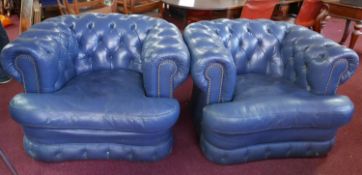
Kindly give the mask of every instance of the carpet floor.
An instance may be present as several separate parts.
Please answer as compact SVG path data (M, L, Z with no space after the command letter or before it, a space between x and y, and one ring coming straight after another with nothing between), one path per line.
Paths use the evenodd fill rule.
M172 154L165 159L158 162L148 163L133 162L109 160L99 160L71 161L59 163L45 163L31 159L25 152L22 146L23 131L20 126L10 117L8 109L8 104L11 98L16 94L22 92L22 86L16 81L0 86L0 147L5 151L20 175L102 175L106 174L141 175L159 175L163 174L172 175L230 175L251 174L255 175L270 174L285 175L296 174L347 175L362 174L362 95L359 93L362 92L362 69L359 68L354 76L345 84L339 88L339 94L347 95L351 98L355 105L356 110L352 121L347 125L338 131L336 144L328 156L319 158L297 158L266 160L237 165L230 165L226 166L218 165L208 161L202 154L200 150L195 132L191 120L191 112L188 106L191 94L192 82L189 78L176 92L175 96L181 101L182 107L182 112L179 120L174 128L174 132L175 142ZM336 41L340 39L344 25L343 20L333 18L327 24L322 34ZM6 29L9 35L12 40L16 38L18 26L16 24ZM354 49L362 56L362 39L360 39ZM9 173L2 162L0 162L0 174L5 175Z

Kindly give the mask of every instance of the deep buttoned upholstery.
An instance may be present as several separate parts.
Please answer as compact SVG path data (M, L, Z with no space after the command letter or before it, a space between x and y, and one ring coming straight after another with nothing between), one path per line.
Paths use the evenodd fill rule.
M293 157L318 156L326 154L334 143L336 130L351 119L354 109L353 103L347 97L336 94L337 88L351 77L359 63L358 56L354 51L341 46L306 28L290 24L265 20L257 20L253 21L244 19L232 20L223 19L212 21L205 21L192 24L185 29L184 37L191 54L191 71L196 87L194 95L195 102L194 117L197 126L200 131L200 141L202 149L207 158L215 162L223 164L237 163L270 158L285 157Z
M47 161L56 161L80 159L120 159L149 161L158 160L169 154L172 148L172 127L178 118L180 110L178 102L171 98L174 90L188 75L190 62L187 48L178 29L173 25L163 20L144 16L132 15L128 16L117 14L106 15L96 14L87 14L80 16L65 16L49 19L34 26L5 48L2 53L2 63L6 71L19 81L23 83L25 92L14 97L10 104L10 110L14 119L22 125L25 133L24 142L25 149L29 155L36 159Z

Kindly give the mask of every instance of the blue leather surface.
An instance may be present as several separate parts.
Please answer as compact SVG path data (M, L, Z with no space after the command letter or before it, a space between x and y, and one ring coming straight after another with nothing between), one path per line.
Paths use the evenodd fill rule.
M180 109L178 101L171 98L175 88L185 80L188 75L190 64L189 52L178 29L172 24L160 19L137 15L128 16L119 14L104 15L100 14L87 14L80 16L63 16L49 19L32 27L8 45L2 52L2 64L7 72L24 85L25 93L16 95L10 103L10 111L14 119L24 127L24 146L28 154L36 159L46 161L58 161L82 159L119 159L149 161L158 160L168 155L172 149L172 127L179 117Z
M62 89L54 93L33 94L35 93L19 94L14 97L10 104L10 111L13 118L24 126L44 128L63 129L77 129L114 130L130 132L144 133L157 132L167 130L175 123L179 115L179 105L177 100L168 98L154 98L146 97L142 85L142 78L140 74L136 72L119 69L112 71L95 71L79 75L73 79Z
M355 52L339 45L308 29L287 23L264 20L254 20L240 19L234 20L221 19L212 21L203 21L191 24L185 30L184 37L190 49L192 76L196 86L194 96L194 118L201 136L200 144L206 157L212 161L224 164L238 163L269 158L286 157L299 157L323 155L329 151L333 143L337 129L350 121L354 111L353 103L345 96L336 95L337 88L352 76L359 64L359 58Z
M328 140L324 141L294 142L293 141L287 142L273 142L266 144L258 144L251 146L245 147L241 147L237 149L221 149L210 144L201 137L201 148L205 155L209 160L219 164L228 164L245 163L259 160L277 158L283 158L306 157L315 157L327 155L331 149L335 142L335 139Z
M216 132L235 134L245 134L278 129L301 128L335 128L347 123L351 118L354 110L354 106L347 96L321 96L315 95L295 85L288 81L284 81L279 78L273 78L266 76L253 74L239 75L233 102L216 104L205 106L203 114L202 127L210 129Z
M5 70L19 81L24 82L25 88L27 92L53 92L63 87L65 83L75 76L81 73L98 70L109 70L123 68L137 71L143 73L144 79L144 86L148 96L157 96L168 97L172 95L172 90L180 84L188 75L190 60L187 48L183 41L182 37L176 26L160 19L137 15L130 15L112 14L108 15L98 14L86 14L79 16L64 16L52 18L35 25L28 31L23 34L10 44L5 47L2 53L2 64Z
M120 159L150 161L159 159L169 154L172 144L172 133L171 128L177 120L179 115L179 104L175 99L146 97L142 84L142 77L140 73L128 70L119 69L111 71L106 70L89 72L81 74L71 80L61 89L54 93L33 94L35 93L19 94L11 101L10 110L13 118L24 127L24 133L26 137L25 149L33 158L45 161L57 161L81 159Z
M299 142L322 141L329 140L334 138L336 133L336 129L329 129L309 128L299 128L277 129L264 131L251 133L239 134L223 134L225 133L211 131L204 128L202 134L204 140L216 147L223 149L233 149L244 148L250 146L265 144L266 145L270 143L282 142L286 142L290 141Z
M236 81L236 74L255 73L267 74L273 77L283 77L316 94L334 94L338 86L344 82L353 74L359 63L357 54L353 51L347 48L339 46L338 44L316 33L305 28L282 22L274 22L266 20L255 20L239 19L235 20L222 19L218 20L197 22L186 27L184 34L184 38L188 45L192 58L192 75L196 85L206 94L209 99L207 103L223 102L232 100L233 92Z
M184 34L184 39L188 46L192 58L191 61L191 71L194 82L207 96L207 103L215 103L225 101L231 101L234 89L236 76L236 68L231 54L230 53L220 40L219 36L215 32L213 28L207 25L203 25L203 23L195 23L186 27Z
M158 132L146 133L133 132L129 132L113 130L98 130L88 129L62 129L50 128L28 127L24 127L24 132L27 138L33 142L37 143L46 144L53 144L76 143L86 143L90 142L95 143L103 143L107 142L128 145L135 145L140 146L155 145L160 144L169 140L172 138L172 134L171 129Z
M161 159L171 153L172 149L173 140L172 138L166 142L157 145L143 146L131 145L112 143L82 143L54 144L44 144L33 142L25 137L24 140L24 147L26 152L33 158L37 160L45 161L50 162L56 162L68 160L77 160L100 159L119 159L133 161L156 161Z
M144 83L146 87L148 96L153 96L170 97L173 93L173 89L183 82L187 76L189 71L190 65L189 53L187 48L179 31L175 26L169 23L162 23L150 31L147 36L144 42L142 49L143 67L143 71L147 73L144 74Z

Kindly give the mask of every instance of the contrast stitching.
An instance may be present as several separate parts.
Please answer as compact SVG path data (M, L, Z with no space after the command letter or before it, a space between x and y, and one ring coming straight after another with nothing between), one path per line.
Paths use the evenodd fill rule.
M218 63L213 63L211 64L206 68L205 75L206 78L209 83L208 84L207 100L207 104L211 103L210 102L210 98L211 90L212 79L211 79L208 74L209 70L210 69L216 67L216 68L220 68L221 72L221 76L220 87L219 91L218 102L220 102L222 98L222 91L223 85L224 73L224 69L222 65Z
M15 65L16 69L20 72L22 77L23 85L25 92L27 92L26 84L25 79L24 72L19 68L18 63L19 59L28 59L33 65L34 71L35 69L36 77L37 93L40 93L40 84L39 79L38 75L39 76L38 72L37 67L33 58L34 57L32 57L25 55L20 55L15 58ZM20 57L21 56L23 57Z
M158 65L158 80L157 93L160 98L161 92L161 80L160 82L161 78L160 79L161 75L161 66L165 65L166 64L170 64L174 66L175 67L176 67L172 73L169 80L169 84L170 92L169 96L172 97L173 93L173 82L174 76L175 76L177 71L177 67L175 62L170 60L166 60L162 62Z
M341 61L346 64L345 70L342 73L339 77L339 81L344 73L345 75L345 73L348 69L348 61L345 59L339 59L335 61L335 64L333 64L333 66L330 72L326 87L325 88L324 95L326 95L329 88L332 75L337 65L341 65L339 64L336 63L337 62L341 62Z

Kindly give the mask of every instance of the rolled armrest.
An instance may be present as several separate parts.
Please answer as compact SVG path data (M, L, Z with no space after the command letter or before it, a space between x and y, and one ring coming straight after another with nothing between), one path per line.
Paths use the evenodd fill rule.
M14 41L5 46L1 54L1 62L5 71L19 81L24 85L24 90L31 93L52 92L57 90L62 87L65 83L75 75L75 71L72 59L77 50L77 43L69 28L58 23L48 21L35 25L28 31L24 33Z
M142 67L143 73L144 87L147 95L153 97L172 97L173 90L187 78L189 72L190 62L190 58L188 50L178 29L172 24L164 22L161 22L148 33L142 47L142 54L143 62Z
M358 55L352 50L342 46L324 37L317 33L302 27L295 26L290 27L282 43L281 53L284 60L285 68L284 74L286 79L290 80L317 95L331 95L335 94L338 87L340 85L349 79L354 73L359 63Z
M236 80L236 67L233 58L221 40L214 31L207 26L200 23L196 23L191 25L190 25L185 29L184 36L185 40L188 45L191 55L191 71L194 82L199 89L207 95L206 104L230 101L233 97Z

